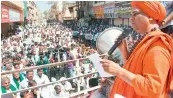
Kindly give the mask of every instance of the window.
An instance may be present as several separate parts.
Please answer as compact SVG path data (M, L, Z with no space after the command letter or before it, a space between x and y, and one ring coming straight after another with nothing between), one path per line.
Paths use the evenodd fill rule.
M86 1L85 2L84 0L83 5L86 6Z
M69 7L70 14L71 13L73 12L73 7Z
M106 15L108 14L104 14L104 17L108 17Z
M80 5L82 5L82 1L80 1Z

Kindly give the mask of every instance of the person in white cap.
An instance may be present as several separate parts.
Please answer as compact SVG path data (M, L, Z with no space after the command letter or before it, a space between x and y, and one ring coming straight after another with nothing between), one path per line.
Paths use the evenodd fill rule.
M68 94L67 96L66 94L63 90L61 85L60 84L56 84L54 87L54 91L50 94L50 98L69 98Z

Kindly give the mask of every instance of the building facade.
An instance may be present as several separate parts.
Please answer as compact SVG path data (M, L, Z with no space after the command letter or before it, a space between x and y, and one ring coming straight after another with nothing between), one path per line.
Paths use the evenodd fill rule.
M29 24L33 25L37 25L39 22L38 23L39 19L38 21L39 17L38 14L39 16L39 8L38 10L37 6L34 1L27 1L28 17L27 19Z
M131 9L130 1L93 1L93 8L95 16L96 19L104 21L104 23L108 24L117 25L115 26L122 25L127 26L131 25L130 21L130 17Z
M77 9L77 15L78 19L86 17L90 17L88 16L94 14L93 11L93 2L91 1L76 1Z
M4 38L15 34L15 30L17 27L17 25L20 25L24 20L23 13L24 15L23 10L24 9L23 2L21 1L1 1L1 38Z
M103 10L104 14L104 18L107 19L108 23L113 25L114 23L114 18L117 18L115 11L115 2L113 1L106 1L104 5L104 12Z
M117 25L115 26L122 25L127 26L131 25L130 20L130 16L131 8L130 1L78 1L76 2L77 8L77 17L78 17L77 19L79 20L85 17L85 18L89 16L91 18L92 22L94 21L98 23L108 24Z
M77 20L77 8L76 3L64 3L63 9L62 12L62 17L63 23L67 23L68 24L73 22Z
M114 24L116 25L120 25L129 26L131 25L130 19L131 11L131 5L130 1L123 1L121 2L115 2L115 9L114 14L115 12L117 16L116 17L114 20Z

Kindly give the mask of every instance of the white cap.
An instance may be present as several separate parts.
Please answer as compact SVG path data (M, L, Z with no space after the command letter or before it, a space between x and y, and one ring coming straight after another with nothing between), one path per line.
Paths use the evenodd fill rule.
M56 82L56 79L53 77L51 78L52 82Z
M61 77L60 80L61 81L66 80L66 78L65 77Z

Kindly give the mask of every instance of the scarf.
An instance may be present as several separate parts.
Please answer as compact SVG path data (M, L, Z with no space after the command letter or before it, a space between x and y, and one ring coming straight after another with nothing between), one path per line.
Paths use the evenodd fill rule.
M19 89L19 83L17 79L13 76L14 83L16 84L17 89ZM19 80L22 81L24 80L23 76L21 75L23 74L19 74Z
M7 93L6 88L2 86L1 85L1 89L2 93ZM11 83L10 86L11 91L16 91L16 89Z

